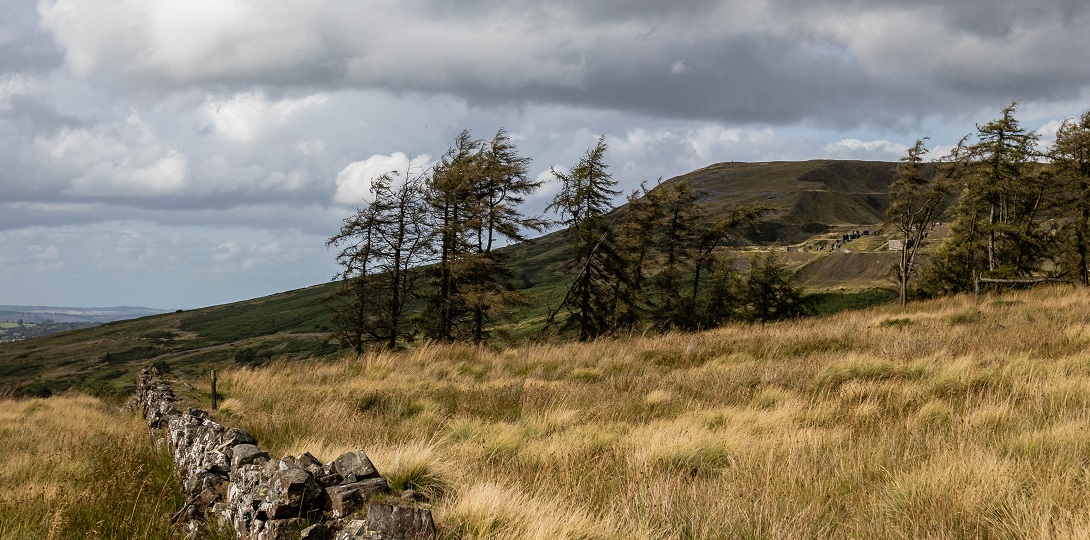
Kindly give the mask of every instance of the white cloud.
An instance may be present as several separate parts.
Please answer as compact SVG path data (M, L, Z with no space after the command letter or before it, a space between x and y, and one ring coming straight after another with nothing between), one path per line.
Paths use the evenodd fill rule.
M0 79L0 110L10 109L10 100L12 96L26 92L27 86L26 79L22 75L14 74Z
M304 156L311 157L319 156L325 153L326 149L326 144L324 140L318 139L313 140L298 141L295 146L296 151Z
M130 112L123 118L93 126L76 128L66 127L49 136L36 136L31 144L40 169L36 172L43 182L55 181L64 186L63 193L79 197L144 197L169 195L181 193L189 186L188 158L181 151L165 145L156 138L154 127L134 112Z
M411 174L417 174L432 166L431 156L426 154L410 158L401 152L396 152L390 155L374 155L364 160L350 163L341 170L336 179L336 191L333 197L333 201L340 204L352 205L370 201L372 197L370 190L373 180L387 173L392 172L398 174L397 178L403 181L407 170Z
M225 262L234 259L243 250L236 240L232 239L218 245L212 256L212 260L219 263Z
M1063 120L1052 119L1036 131L1039 138L1037 150L1041 152L1047 152L1055 142L1059 128L1063 125Z
M208 97L202 107L202 113L218 134L236 143L253 143L270 129L284 126L298 113L320 106L328 100L325 94L317 94L295 99L284 99L270 102L261 92L244 92L225 98Z
M316 3L295 3L277 6L254 0L196 0L181 2L166 0L39 0L38 9L43 25L64 48L67 65L77 74L86 75L105 70L129 76L136 74L151 74L166 80L197 80L215 77L233 78L247 74L286 68L319 58L325 47L321 39L322 32L315 24L323 6Z
M29 259L33 266L34 271L39 272L53 272L61 270L65 267L65 262L60 259L60 250L54 245L32 245L27 248Z
M850 137L825 146L824 150L826 158L839 159L857 159L864 160L897 161L903 156L908 147L902 143L886 140L876 140L866 141Z
M85 173L72 179L69 194L86 197L105 197L109 196L132 197L160 196L182 192L187 185L188 173L187 159L174 150L168 150L166 155L151 163L145 164L135 163L127 159L116 161L101 160L92 164Z

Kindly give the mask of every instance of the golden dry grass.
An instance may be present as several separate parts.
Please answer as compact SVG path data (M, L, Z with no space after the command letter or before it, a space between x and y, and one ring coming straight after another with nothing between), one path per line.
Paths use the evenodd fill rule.
M709 332L599 341L591 344L533 345L500 351L456 345L431 345L402 353L378 353L331 363L277 363L268 368L235 370L220 377L227 396L220 420L248 429L276 455L309 451L326 461L347 450L363 447L395 484L432 493L446 538L688 539L702 538L1088 538L1090 516L1090 291L1056 288L976 300L963 297L762 326L732 326Z
M167 452L153 448L146 426L137 415L122 412L100 400L85 395L18 401L0 400L0 537L5 540L34 539L133 539L172 538L169 515L181 507L180 490Z

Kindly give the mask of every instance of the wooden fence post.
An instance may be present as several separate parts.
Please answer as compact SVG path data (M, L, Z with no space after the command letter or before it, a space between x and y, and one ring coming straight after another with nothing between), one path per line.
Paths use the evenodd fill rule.
M211 380L211 409L215 412L217 409L217 391L216 386L217 380L216 375L216 371L213 369L210 376Z

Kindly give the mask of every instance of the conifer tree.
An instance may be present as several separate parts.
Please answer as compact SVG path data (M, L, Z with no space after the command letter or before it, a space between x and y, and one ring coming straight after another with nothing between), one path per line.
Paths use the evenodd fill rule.
M406 170L406 180L398 185L393 184L398 173L391 172L372 180L371 191L373 200L353 216L345 220L338 234L329 239L327 245L344 246L336 258L344 268L339 275L343 283L339 297L342 301L334 314L334 322L340 329L343 340L359 353L367 343L377 342L392 349L406 332L405 305L415 293L416 272L412 268L426 262L431 254L431 235L427 216L423 209L423 178Z
M901 244L900 255L896 271L899 288L899 305L906 306L908 296L908 284L916 269L916 257L935 221L946 193L944 186L924 169L923 157L928 151L924 145L924 139L919 139L907 151L898 168L897 177L890 187L890 204L886 213L887 221L896 227Z
M483 142L473 138L468 131L463 131L456 137L455 144L434 167L427 188L426 200L431 213L437 245L438 260L432 272L435 291L431 296L424 318L426 335L437 340L450 341L456 339L459 324L472 310L465 297L464 282L469 272L467 257L474 243L470 233L480 218L476 205L473 180L481 174L480 151Z
M948 158L948 176L962 188L955 210L951 235L932 257L933 271L930 280L934 288L947 292L969 291L976 276L983 273L999 277L1015 277L1028 275L1038 269L1045 252L1038 219L1045 193L1044 186L1038 174L1036 146L1038 136L1022 128L1015 117L1016 102L1002 109L1002 118L977 126L976 142L968 145L969 136L965 136Z
M434 271L435 293L432 297L426 317L429 337L442 340L468 339L479 343L488 337L486 326L495 316L505 314L508 307L521 303L522 299L508 284L509 272L505 261L494 249L503 241L525 241L527 232L543 230L547 222L540 218L524 216L518 208L544 182L528 177L529 158L521 157L505 131L500 129L490 141L474 139L468 131L461 132L452 147L435 168L428 186L428 200L436 226L436 236L439 240L439 260Z
M696 203L696 198L688 181L681 180L660 188L656 201L658 212L658 248L662 261L654 280L657 287L659 300L656 311L656 326L663 330L669 330L684 313L678 312L692 307L682 299L682 282L696 262L696 252L703 230L704 213Z
M612 308L614 304L612 294L616 289L614 282L628 279L621 258L614 249L612 223L606 221L606 215L611 207L611 202L620 192L614 188L617 183L607 171L604 156L607 147L603 136L568 173L552 169L553 174L561 183L561 189L547 208L560 215L562 225L567 225L572 248L572 256L567 267L575 276L563 301L550 315L547 326L553 322L560 309L567 309L569 315L564 327L576 330L579 341L587 341L614 329Z
M501 254L494 251L498 241L526 242L528 231L541 232L548 223L543 218L523 216L519 206L542 185L544 181L528 178L530 158L518 156L517 150L504 130L500 129L490 142L482 144L479 157L479 174L471 179L473 186L473 204L475 245L467 258L468 275L466 280L467 304L473 311L471 334L473 342L482 343L487 337L485 326L496 314L505 315L509 306L526 303L508 284L510 273Z
M648 284L648 261L652 254L657 206L653 200L655 195L649 191L645 183L629 195L620 222L615 242L617 253L621 256L626 279L614 281L613 301L614 320L612 326L620 330L633 330L641 327L648 310L648 300L646 288Z
M1058 130L1055 142L1049 154L1051 158L1054 172L1061 195L1059 202L1062 206L1061 215L1068 224L1071 234L1067 235L1067 249L1063 250L1065 266L1073 269L1074 278L1084 285L1090 285L1090 110L1083 112L1079 119L1067 119Z

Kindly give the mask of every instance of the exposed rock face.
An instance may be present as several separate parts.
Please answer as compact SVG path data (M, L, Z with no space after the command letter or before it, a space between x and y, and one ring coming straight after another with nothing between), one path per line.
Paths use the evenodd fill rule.
M181 476L188 504L176 514L175 519L182 519L191 532L201 531L211 518L234 528L240 540L421 540L437 538L429 509L408 499L389 496L389 487L362 449L347 453L324 465L308 453L276 459L260 449L252 435L238 429L225 427L213 421L205 411L197 409L178 410L173 390L154 368L147 368L138 377L138 399L150 428L165 430L164 436Z

